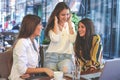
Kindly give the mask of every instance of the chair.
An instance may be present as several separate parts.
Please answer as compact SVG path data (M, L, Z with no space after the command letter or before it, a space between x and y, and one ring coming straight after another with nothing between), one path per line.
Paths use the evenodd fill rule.
M12 49L10 49L4 52L0 53L0 77L3 78L8 79L8 77L10 73L13 61L12 52L13 54Z
M39 47L40 51L39 50L40 58L40 62L39 63L40 67L43 67L44 63L44 55L43 46L41 46Z

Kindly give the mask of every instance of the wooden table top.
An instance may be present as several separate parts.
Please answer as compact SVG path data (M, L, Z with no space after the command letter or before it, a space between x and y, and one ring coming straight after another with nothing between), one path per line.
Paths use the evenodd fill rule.
M38 77L40 78L30 79L31 80L52 80L52 78L48 77L40 77L42 78ZM72 80L72 78L67 77L63 77L67 80ZM87 79L81 78L79 79L81 80L85 80Z
M25 79L28 80L51 80L53 79L47 76L38 76L32 79ZM93 74L94 73L101 72L101 70L96 70L94 71L82 72L81 75ZM72 78L67 76L63 77L67 80L72 80ZM81 76L80 80L88 80L86 79L82 77Z

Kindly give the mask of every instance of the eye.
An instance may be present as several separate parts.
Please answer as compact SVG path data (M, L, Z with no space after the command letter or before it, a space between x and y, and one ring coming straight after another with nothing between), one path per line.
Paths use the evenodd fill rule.
M81 28L84 28L84 26L81 26Z

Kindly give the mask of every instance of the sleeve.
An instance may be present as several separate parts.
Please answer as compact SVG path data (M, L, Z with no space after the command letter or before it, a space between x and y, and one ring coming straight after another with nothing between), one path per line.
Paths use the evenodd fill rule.
M55 42L59 42L60 40L60 35L59 34L55 34L51 29L49 32L49 34L51 41Z
M25 41L20 39L20 41L19 39L15 46L13 54L14 57L16 62L18 73L19 71L21 75L25 73L27 69L27 62L28 64L27 55L27 51L26 53L27 48L25 46Z
M70 40L70 42L74 43L76 38L76 34L75 27L74 23L72 23L74 34L70 34L69 36Z
M91 57L94 62L101 62L102 56L102 51L103 49L102 48L101 39L99 35L97 35L93 37L92 45L91 56L93 57Z

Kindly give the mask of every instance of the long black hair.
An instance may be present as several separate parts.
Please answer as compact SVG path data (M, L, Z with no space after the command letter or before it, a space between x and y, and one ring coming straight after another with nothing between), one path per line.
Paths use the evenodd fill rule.
M80 20L78 24L78 27L80 23L84 24L86 28L86 32L84 37L82 37L78 34L80 33L78 31L77 34L76 40L74 45L74 49L76 57L80 58L81 60L82 56L85 60L90 60L91 59L90 55L90 51L92 46L92 38L95 33L94 29L94 25L91 19L87 18L83 18L85 19Z

